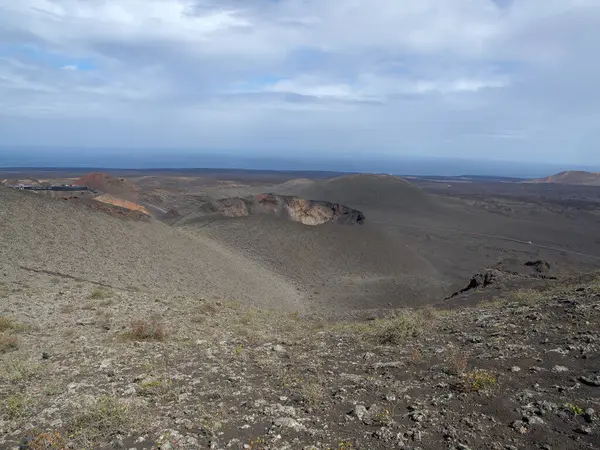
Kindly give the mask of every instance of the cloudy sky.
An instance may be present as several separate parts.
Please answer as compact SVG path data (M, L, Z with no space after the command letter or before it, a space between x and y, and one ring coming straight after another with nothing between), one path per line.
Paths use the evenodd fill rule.
M85 0L0 0L0 146L50 146L187 149L284 155L453 156L468 158L600 165L600 0Z

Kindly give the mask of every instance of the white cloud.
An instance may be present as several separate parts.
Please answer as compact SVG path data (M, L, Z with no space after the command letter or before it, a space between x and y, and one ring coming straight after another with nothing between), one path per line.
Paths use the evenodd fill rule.
M38 138L57 139L44 128L62 128L74 146L84 144L108 133L104 145L137 145L297 150L308 148L332 151L482 155L534 159L538 157L600 159L594 143L596 118L600 115L600 64L595 57L600 35L600 2L596 0L515 0L511 2L484 0L424 0L417 2L390 0L247 0L198 1L170 0L25 0L0 2L0 114L25 126L35 119ZM27 137L18 137L0 124L0 145L27 141ZM116 121L141 127L135 139L115 125ZM565 141L576 143L577 150L564 154ZM166 122L176 133L151 127ZM75 121L90 119L85 127L72 127Z

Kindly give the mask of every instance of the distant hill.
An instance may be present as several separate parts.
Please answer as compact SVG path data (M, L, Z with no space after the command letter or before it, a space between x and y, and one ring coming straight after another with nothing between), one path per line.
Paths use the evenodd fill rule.
M406 210L429 208L435 202L433 198L415 185L400 177L388 175L364 174L357 175L347 175L322 181L293 180L276 187L278 193L289 193L313 200L322 200L341 203L353 207L392 208L399 208Z
M101 172L93 172L83 176L74 182L74 184L86 186L94 190L133 201L137 199L137 189L135 185L123 178L117 178Z
M600 186L600 172L574 171L566 171L544 178L527 181L529 183L535 183L540 184L545 183L562 184L577 185Z

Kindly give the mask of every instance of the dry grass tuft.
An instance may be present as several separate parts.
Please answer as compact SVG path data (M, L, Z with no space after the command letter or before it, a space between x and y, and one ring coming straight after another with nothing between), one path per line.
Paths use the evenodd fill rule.
M0 334L0 354L5 353L12 351L17 350L19 346L19 341L17 337L9 335Z
M166 333L163 324L154 318L150 320L137 320L132 323L131 330L127 333L127 337L134 340L157 341L163 341L166 337Z
M3 332L14 329L14 321L6 317L2 316L0 316L0 332Z
M302 383L301 388L301 395L306 405L312 408L316 407L322 404L324 400L325 396L325 390L324 385L325 381L320 377L314 380L310 380Z
M19 332L25 331L29 328L27 326L16 321L10 318L4 316L0 316L0 332L8 332L6 331Z
M410 357L411 363L416 364L420 363L422 361L423 357L421 350L417 348L413 348L411 352L411 356Z
M15 321L14 320L4 316L0 316L0 354L5 353L12 351L17 350L19 346L19 341L17 337L12 334L27 330L26 326Z
M414 311L410 310L403 311L399 315L373 320L368 322L345 324L337 328L341 331L361 337L365 336L370 338L383 345L400 345L408 339L419 337L425 332L436 327L437 319L437 314L431 307L426 309Z
M177 394L174 389L172 380L166 376L163 376L159 379L153 379L141 382L139 385L138 395L149 398L160 398L165 401L177 401Z
M67 428L69 432L69 438L75 441L82 446L76 448L99 448L94 446L104 438L113 434L133 424L134 420L134 415L129 407L118 399L108 396L95 399L94 403L76 412Z
M540 291L533 289L522 289L510 293L507 298L507 301L517 303L524 305L533 305L545 299L547 294Z
M377 320L372 323L372 335L380 344L391 345L399 345L407 339L420 336L425 330L427 324L422 315L415 313L407 313L388 319Z
M18 420L23 418L27 416L27 412L29 404L29 398L26 396L21 394L19 395L14 395L7 398L4 403L4 411L7 417L11 420Z
M476 369L462 373L459 387L462 391L471 392L476 392L492 388L497 385L498 381L496 377L489 371L481 369Z
M67 446L65 438L58 432L47 432L40 434L33 439L27 443L27 449L32 450L66 450Z
M453 346L449 346L446 350L447 356L446 363L447 361L447 369L450 374L455 375L461 375L467 371L468 365L468 357L462 352L457 349Z
M94 288L89 297L91 299L97 300L101 300L106 299L112 297L112 293L113 292L108 289L104 288Z
M26 359L17 359L19 360L6 361L0 365L0 380L7 381L13 383L27 381L36 375L41 370L41 365L34 361Z

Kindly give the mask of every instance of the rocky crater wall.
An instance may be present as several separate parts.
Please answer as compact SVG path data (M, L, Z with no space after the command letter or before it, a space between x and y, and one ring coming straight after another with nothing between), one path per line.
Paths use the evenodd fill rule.
M284 219L312 226L321 225L327 223L333 223L351 225L364 223L365 217L362 212L340 204L323 201L314 201L291 196L277 195L268 193L242 198L228 198L208 201L199 209L202 216L243 217L253 215L272 215Z

